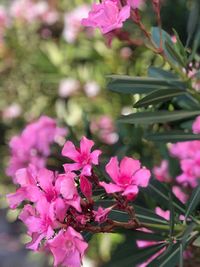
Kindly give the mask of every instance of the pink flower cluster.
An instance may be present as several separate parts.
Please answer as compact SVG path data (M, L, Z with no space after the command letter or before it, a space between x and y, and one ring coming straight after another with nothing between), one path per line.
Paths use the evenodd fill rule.
M16 0L11 4L9 12L11 17L12 18L30 23L36 22L37 21L41 21L48 24L52 24L56 22L58 19L58 13L54 10L52 10L46 1L40 0L42 1L25 0Z
M9 144L11 153L11 156L7 170L7 175L14 177L16 171L21 168L26 167L31 163L38 169L45 167L47 158L51 152L50 148L53 143L59 140L60 137L64 137L67 133L67 129L57 127L56 121L53 119L46 116L42 116L39 120L32 123L28 124L21 134L18 136L14 136L11 140Z
M103 34L106 34L114 30L122 28L124 22L128 19L129 19L131 13L131 9L138 9L142 3L144 1L138 0L130 0L124 1L127 3L123 5L122 4L120 0L104 0L99 4L95 4L95 2L92 6L92 10L89 13L88 18L82 20L82 25L95 28L99 28Z
M28 167L17 170L15 177L15 181L18 187L15 193L12 193L7 196L10 207L14 209L23 203L25 204L19 216L26 226L28 230L28 234L32 239L27 248L37 251L42 249L52 253L54 258L54 266L63 266L80 267L83 256L88 246L81 234L82 231L98 232L98 225L107 222L107 218L113 206L109 207L105 209L100 206L96 209L94 205L93 190L94 189L103 187L108 194L114 194L121 198L122 203L135 199L138 193L140 186L147 187L150 177L150 171L142 167L139 161L131 158L125 157L118 167L118 161L116 157L111 158L110 162L106 166L106 171L111 178L113 182L108 184L99 180L98 176L95 174L93 166L98 165L101 152L100 150L91 150L95 143L84 136L80 142L80 147L76 147L71 141L67 141L64 146L62 152L63 156L69 158L72 162L64 164L64 173L53 172L44 168L38 170L34 165L30 164ZM48 153L50 149L45 143L47 137L44 133L43 138L42 149ZM41 143L36 144L40 147Z
M179 142L175 144L172 144L169 149L171 155L174 157L178 158L180 161L180 165L182 172L183 173L176 178L176 179L178 183L184 186L189 186L193 188L197 186L199 178L200 178L200 141L188 141L184 142ZM200 133L200 116L198 117L197 117L193 124L192 128L194 133L196 134Z

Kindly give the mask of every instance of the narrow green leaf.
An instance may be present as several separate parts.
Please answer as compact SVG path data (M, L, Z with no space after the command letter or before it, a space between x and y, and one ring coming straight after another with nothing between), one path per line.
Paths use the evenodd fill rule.
M174 210L172 197L172 193L170 190L169 195L169 202L170 218L170 228L169 235L172 236L173 236L174 232L174 225L175 221L174 216Z
M188 218L198 205L200 202L200 185L198 185L193 191L191 196L189 200L188 199L188 203L186 208L185 217L185 221Z
M151 66L150 68L149 66L148 73L148 74L150 77L164 79L162 78L167 79L171 79L173 80L178 79L176 75L173 73L169 71L164 70L156 67Z
M162 204L167 210L169 207L169 197L168 199L169 190L164 184L156 180L152 180L147 188L144 190L143 191L150 195L155 199L156 199L159 204ZM172 198L174 209L174 210L180 214L185 214L185 206L172 192Z
M165 47L166 45L166 49L170 55L180 66L185 67L185 63L183 58L182 57L175 49L173 45L174 44L172 44L167 41L166 40Z
M148 77L134 77L118 75L111 75L107 77L110 79L107 86L108 89L115 92L127 94L147 94L154 91L160 89L158 90L173 88L178 88L182 89L186 87L185 86L181 81L176 78L177 79L170 79L170 80L162 78L161 79Z
M179 261L180 249L180 243L175 243L177 244L172 244L168 249L168 250L161 255L159 256L148 265L148 267L175 267Z
M126 116L122 116L118 121L121 123L137 124L141 124L145 125L157 123L164 123L169 122L176 121L192 117L200 114L200 110L186 111L182 110L184 111L172 111L174 112L166 111L158 111L148 112L150 111L135 113Z
M174 143L183 141L200 140L200 134L187 133L181 132L166 132L162 133L146 134L144 137L149 140L155 142L169 142Z
M159 104L157 103L162 103L171 99L178 96L185 94L186 92L185 90L175 89L165 89L161 90L158 90L154 91L143 98L136 103L135 103L134 107L146 107L150 105Z
M197 28L198 23L200 18L200 8L199 1L197 0L195 1L193 1L191 10L190 11L187 27L187 31L188 35L187 42L186 46L188 46L194 35Z
M148 223L152 224L154 223L168 225L168 223L165 219L160 216L156 214L155 213L154 211L141 207L137 205L134 205L134 209L135 209L136 216L139 220L140 222L144 223Z

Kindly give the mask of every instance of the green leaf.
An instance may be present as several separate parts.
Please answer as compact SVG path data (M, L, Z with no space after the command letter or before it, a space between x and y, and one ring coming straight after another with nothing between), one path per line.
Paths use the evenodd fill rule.
M169 202L170 218L170 230L169 235L172 236L173 236L174 232L174 225L175 221L174 214L174 210L172 197L172 193L170 190L169 195Z
M162 47L166 56L167 56L167 58L175 64L178 63L174 59L169 53L166 47L166 42L168 42L173 48L173 43L169 34L163 30L161 31L162 35L161 34L160 36L160 31L159 27L152 27L151 31L152 37L153 40L157 47L157 48L161 48L160 47L161 36L162 36Z
M168 221L166 220L160 216L156 214L155 213L154 211L141 207L137 205L134 205L134 209L135 209L136 216L139 220L140 222L144 223L155 224L153 223L168 225Z
M165 45L166 49L171 57L175 60L173 61L176 61L180 66L185 67L186 62L184 62L184 60L180 54L176 51L174 45L166 41Z
M177 79L170 79L172 80L165 79L161 79L144 77L134 77L118 75L112 75L107 77L111 79L110 80L107 86L108 89L115 92L127 94L147 94L156 90L159 90L171 88L178 88L182 89L184 88L184 84L180 81Z
M123 229L122 231L118 231L119 233L123 233L124 234L129 235L131 234L134 238L135 240L150 241L155 241L160 242L165 240L165 239L162 235L154 233L145 232L137 230L129 230Z
M199 1L197 0L195 1L193 1L191 10L190 11L187 27L188 38L187 39L186 46L188 46L194 35L197 28L198 23L200 18L200 8Z
M148 265L148 267L175 267L179 261L180 249L180 243L175 243L177 244L173 244L168 247L167 251L166 251L162 254L159 256Z
M106 267L124 267L137 266L137 264L142 263L149 259L152 256L159 251L164 247L165 247L165 244L162 243L157 245L146 247L148 248L140 249L135 249L130 251L128 255L124 253L124 255L120 257L114 257L112 261L107 264L103 265Z
M85 241L88 242L90 241L93 235L92 233L88 232L83 232L82 234Z
M146 193L151 195L156 201L157 199L157 203L162 204L167 210L169 207L169 199L168 197L169 193L169 189L162 183L156 180L152 180L149 184L148 188L144 189L141 189L145 192L146 190ZM172 192L172 199L174 210L180 214L185 214L185 206Z
M150 77L164 79L171 79L173 80L178 79L176 75L173 73L169 71L164 70L156 67L151 66L150 68L149 66L148 73L148 74Z
M144 137L149 140L155 142L169 142L174 143L183 141L200 140L200 134L187 133L181 132L175 132L169 131L171 132L157 133L146 134Z
M200 185L198 185L193 191L191 196L187 203L188 203L186 208L185 217L185 221L188 218L198 205L200 202Z
M185 90L175 89L170 89L171 88L167 89L159 90L154 91L143 98L137 102L134 106L135 107L147 107L147 106L156 104L164 102L169 100L175 97L182 95L186 93Z
M166 111L158 111L148 112L150 111L135 113L126 116L122 116L118 121L121 123L137 124L141 124L145 125L157 123L164 123L169 122L176 121L192 117L200 114L200 110L186 111L182 110L184 111L172 111L174 112Z

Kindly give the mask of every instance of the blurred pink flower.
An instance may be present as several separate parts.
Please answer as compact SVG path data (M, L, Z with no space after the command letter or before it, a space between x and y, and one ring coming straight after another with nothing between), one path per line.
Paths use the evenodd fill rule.
M118 141L119 137L116 131L114 123L112 118L108 116L104 115L102 116L101 116L97 119L92 120L90 127L90 129L93 134L97 134L100 140L105 143L110 145L114 144Z
M108 184L104 182L100 182L99 184L103 187L107 193L111 193L122 192L123 197L125 195L128 200L132 200L135 199L138 194L139 190L138 186L139 187L147 187L149 182L150 177L151 175L149 170L145 168L141 168L141 163L137 160L127 157L125 157L121 160L120 167L117 157L112 157L109 162L106 166L106 171L109 175L113 181L115 183L110 183Z
M71 159L76 163L68 163L64 164L64 167L65 171L76 171L81 170L81 175L86 176L91 176L92 165L98 165L99 159L101 152L100 150L95 150L91 153L91 149L94 145L93 141L86 138L87 137L82 137L81 141L80 142L80 149L75 147L73 143L69 141L66 142L62 151L62 155Z
M99 4L95 4L95 2L92 6L92 9L89 13L88 18L82 20L82 24L87 27L100 28L101 32L105 34L115 29L122 28L124 22L129 18L130 14L130 7L131 6L127 5L123 7L122 8L117 0L104 0Z
M65 98L69 97L70 96L76 92L80 89L80 85L79 81L72 78L69 78L61 80L59 87L59 89L58 93L60 97Z
M153 169L153 173L155 176L155 178L161 182L170 182L171 180L171 178L169 172L169 168L168 164L169 165L167 160L162 160L161 165L159 166L155 166Z
M74 43L76 40L80 31L81 31L82 27L81 20L85 17L86 17L89 11L89 6L87 5L81 5L70 12L66 13L64 17L64 25L63 36L65 40L69 43Z
M198 134L200 134L200 116L198 116L193 123L192 127L193 133Z
M90 97L95 97L100 91L100 86L94 81L90 81L86 83L84 87L84 90L87 96Z
M3 110L2 115L3 119L6 120L11 120L16 118L20 116L22 111L20 105L16 103L11 104L10 106L8 106Z
M186 203L188 199L188 195L187 195L183 192L179 186L174 186L173 185L172 190L174 194L182 203Z
M32 123L28 124L21 134L18 136L14 136L11 140L9 144L11 153L11 157L8 166L7 171L7 175L14 176L16 171L21 168L27 167L31 163L39 169L45 167L46 161L51 152L51 145L62 136L63 138L67 133L67 129L57 127L56 121L49 117L45 116L41 116L38 120Z

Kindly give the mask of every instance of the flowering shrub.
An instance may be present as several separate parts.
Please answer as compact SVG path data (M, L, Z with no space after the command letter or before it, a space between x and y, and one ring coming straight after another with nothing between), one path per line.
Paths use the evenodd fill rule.
M63 116L65 102L70 102L71 97L81 93L81 87L87 95L98 102L98 89L89 91L86 80L79 81L74 78L61 79L59 90L61 118L69 122L69 135L60 155L57 151L55 156L59 158L59 167L50 169L47 165L47 159L51 153L51 145L59 139L67 135L63 128L58 128L54 120L43 116L38 121L27 126L21 135L10 140L11 158L7 172L18 187L16 192L6 195L11 209L22 209L18 218L26 225L31 241L27 246L30 250L50 252L53 256L55 266L81 266L90 238L97 233L123 233L126 241L131 239L131 246L120 254L120 244L114 253L111 262L107 262L104 266L153 266L182 266L189 261L195 266L198 253L200 229L199 216L200 191L199 180L200 171L199 166L200 101L198 89L199 79L198 63L199 35L199 15L194 15L199 6L198 0L192 4L188 24L188 38L184 44L179 35L174 29L172 36L162 29L161 10L161 1L115 0L104 0L92 5L91 10L82 20L83 11L77 10L67 15L70 20L65 17L64 39L70 44L77 45L78 41L77 35L82 32L84 26L92 28L93 32L85 30L88 38L96 38L94 28L98 28L105 38L111 53L117 39L125 45L121 51L121 58L128 60L132 57L130 46L142 46L149 50L155 62L161 63L153 66L147 66L147 77L137 77L126 75L109 75L107 89L128 96L113 98L108 108L121 112L116 106L124 105L122 114L118 120L118 129L107 117L103 117L103 124L95 119L90 126L86 112L81 113L85 129L74 133L72 127L74 123ZM54 46L46 44L46 48L54 63L62 74L66 70L58 49ZM150 29L143 21L145 4L154 15L157 26ZM105 145L96 145L101 149L93 149L95 142L89 139L94 133ZM133 95L134 109L127 107L129 95ZM143 38L136 40L132 28L136 29ZM76 71L84 74L85 68L81 65ZM97 41L95 53L103 48ZM78 146L75 134L80 136L84 132ZM43 16L36 7L36 18ZM85 49L81 55L81 61L85 62ZM114 139L107 138L114 133L118 137ZM94 102L86 100L85 109L89 109L88 102ZM76 117L72 104L71 112ZM89 81L94 80L91 74Z
M37 170L34 165L30 165L26 168L19 169L16 173L15 180L19 187L16 192L8 195L7 197L11 208L15 208L23 202L25 204L19 216L27 227L32 240L27 246L29 249L36 250L44 249L52 252L54 259L54 265L71 266L81 266L81 260L88 245L84 240L81 234L82 231L88 231L92 233L105 232L109 232L119 226L132 229L139 227L139 223L135 217L134 210L129 201L135 199L139 191L138 186L148 186L150 175L149 169L141 169L140 161L125 157L121 162L119 171L116 158L112 158L105 168L117 185L112 184L108 185L104 182L100 182L98 177L93 170L93 165L99 165L98 158L102 151L98 150L90 151L94 143L93 141L83 137L80 142L80 150L76 149L73 143L68 140L65 144L62 153L63 155L72 159L75 163L64 164L64 168L65 172L59 174L43 168ZM94 205L98 204L93 195L96 190L101 187L105 188L106 192L113 195L115 200L112 206L105 209L100 206L96 210ZM122 223L109 219L108 216L113 209L118 209L123 210L130 215L130 220L126 223ZM30 203L24 202L25 200Z

